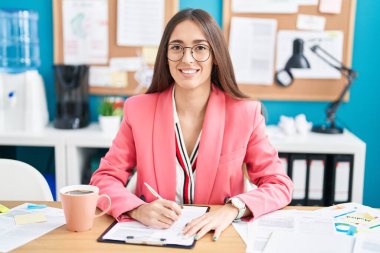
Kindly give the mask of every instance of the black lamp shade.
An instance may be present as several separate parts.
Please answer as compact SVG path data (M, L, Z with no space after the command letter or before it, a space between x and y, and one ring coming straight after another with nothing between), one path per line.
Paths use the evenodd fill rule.
M300 68L310 68L310 65L303 53L304 51L304 41L301 39L295 39L293 42L293 53L291 57L287 62L285 66L285 69Z

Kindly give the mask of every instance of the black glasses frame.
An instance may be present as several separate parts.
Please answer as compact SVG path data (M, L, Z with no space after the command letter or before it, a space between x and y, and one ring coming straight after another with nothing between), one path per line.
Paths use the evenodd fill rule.
M168 60L172 61L173 62L177 62L182 60L185 54L185 49L189 48L191 53L192 58L196 61L199 62L204 62L208 60L210 58L212 49L207 45L203 44L197 44L191 47L185 47L179 44L173 43L167 45L169 46L174 45L180 46L182 49L182 55L178 60L174 60L170 59L168 55L169 51L168 47L167 48L167 56ZM207 47L209 50L209 55L206 60L200 61L198 60L194 57L193 52L194 47L198 46L201 45Z

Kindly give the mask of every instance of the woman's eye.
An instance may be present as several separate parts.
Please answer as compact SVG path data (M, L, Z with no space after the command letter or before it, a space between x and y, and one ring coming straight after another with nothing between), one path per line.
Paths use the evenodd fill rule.
M179 45L171 45L170 50L177 51L179 51L183 48Z
M208 48L208 47L204 45L198 45L196 46L195 47L196 52L197 51L201 51L209 49Z

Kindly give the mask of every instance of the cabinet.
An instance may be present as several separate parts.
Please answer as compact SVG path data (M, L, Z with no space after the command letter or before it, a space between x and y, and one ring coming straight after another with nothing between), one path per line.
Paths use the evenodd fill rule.
M53 147L55 151L56 193L62 186L72 184L79 184L86 160L92 154L99 148L109 148L112 143L112 137L103 134L98 124L92 124L86 128L75 130L64 130L54 129L51 125L44 131L37 134L16 132L4 134L0 134L0 146L42 146ZM342 135L331 135L312 133L305 136L284 136L276 127L268 126L268 135L272 144L278 149L279 153L287 153L352 155L353 163L352 201L362 204L363 194L366 144L346 129Z

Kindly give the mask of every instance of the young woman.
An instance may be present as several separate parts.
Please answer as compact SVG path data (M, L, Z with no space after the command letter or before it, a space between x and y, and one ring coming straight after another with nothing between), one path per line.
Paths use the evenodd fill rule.
M125 102L123 123L109 151L101 161L99 169L92 175L91 184L98 186L101 193L107 193L112 198L112 207L109 213L120 221L131 218L135 219L146 225L158 228L166 228L179 218L181 211L179 204L210 204L223 205L220 209L207 213L189 223L183 231L186 236L194 236L197 240L210 230L214 230L214 240L218 239L222 231L236 219L243 217L256 217L283 207L290 202L293 185L282 166L276 150L270 143L265 132L265 123L261 111L260 103L251 100L238 89L226 43L219 27L209 14L201 10L186 9L177 13L167 24L158 51L152 83L146 94L131 97ZM249 179L258 188L244 193L244 184L243 163L246 167ZM137 182L134 194L127 190L126 185L135 167L137 171ZM163 199L157 199L144 185L144 181L154 188ZM99 202L99 208L105 208L106 202Z

